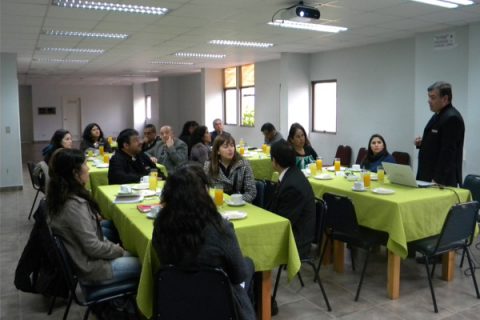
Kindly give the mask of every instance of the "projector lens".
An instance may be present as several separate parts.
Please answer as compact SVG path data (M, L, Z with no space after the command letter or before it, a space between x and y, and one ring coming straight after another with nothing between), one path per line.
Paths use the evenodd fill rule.
M299 15L302 17L304 17L305 14L303 10L299 12Z

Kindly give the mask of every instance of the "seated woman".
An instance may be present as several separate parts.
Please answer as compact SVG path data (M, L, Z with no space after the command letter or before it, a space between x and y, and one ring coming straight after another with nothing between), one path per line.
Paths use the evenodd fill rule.
M225 133L218 136L215 140L212 149L211 160L204 163L204 168L205 172L209 178L211 186L222 185L225 193L229 194L241 193L244 201L251 202L255 199L256 193L256 188L255 181L252 169L248 161L242 158L236 150L234 138L229 133Z
M72 137L71 133L67 130L63 129L59 129L54 132L49 144L42 151L42 155L44 156L44 160L38 163L35 168L33 174L37 176L42 186L44 186L45 193L47 193L47 188L49 181L48 164L50 159L52 155L57 149L62 148L71 149L73 144Z
M204 162L210 159L211 149L210 151L211 135L206 126L198 126L194 131L191 138L191 143L190 160L198 162L203 166Z
M368 150L367 154L361 163L361 168L368 170L372 172L377 172L377 167L381 166L382 162L387 162L394 163L396 162L392 155L388 152L386 144L384 139L381 135L377 134L373 134L370 138L368 146Z
M83 152L73 149L60 149L54 153L50 162L50 177L49 192L47 196L47 204L49 211L48 222L53 232L62 238L81 282L88 284L108 284L138 278L141 270L140 264L137 258L132 256L119 245L105 239L99 219L99 207L85 187L89 177L88 168Z
M299 123L293 123L290 128L288 137L288 141L294 148L296 155L296 165L299 169L303 169L307 168L310 163L314 163L317 158L317 154L312 147L305 130Z
M104 146L104 150L109 153L112 152L111 146L107 140L105 140L103 132L100 127L97 123L89 123L85 128L83 132L82 139L83 139L80 145L80 151L84 151L88 149L98 149L102 145Z
M190 155L190 151L193 144L191 143L191 139L194 131L199 125L196 121L192 120L184 123L181 134L180 133L179 139L186 143L188 147L188 155Z
M173 174L169 175L164 186L161 198L163 208L154 222L152 242L162 265L172 264L182 268L198 268L207 267L223 269L227 274L231 282L240 319L255 319L255 314L247 293L252 289L251 283L254 272L254 267L251 260L243 257L232 224L221 217L208 191L208 180L200 165L193 163L181 165ZM245 289L241 286L245 282Z

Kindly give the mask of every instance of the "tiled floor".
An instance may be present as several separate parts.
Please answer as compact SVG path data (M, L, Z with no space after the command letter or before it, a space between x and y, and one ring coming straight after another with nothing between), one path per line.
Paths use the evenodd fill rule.
M402 262L400 289L400 300L389 300L386 295L386 256L382 249L378 254L374 254L369 265L359 301L354 303L353 299L359 278L359 271L352 272L347 258L346 273L336 275L329 266L321 271L321 276L333 310L327 313L324 301L317 284L312 282L312 272L307 266L301 270L306 285L303 289L296 278L288 285L285 271L282 277L277 299L280 313L272 319L277 320L346 319L391 319L395 320L434 319L480 319L480 299L476 299L471 277L463 275L466 268L455 268L455 281L446 283L439 278L440 271L437 267L434 283L440 313L434 313L424 267L411 259ZM64 301L59 300L51 317L46 314L49 300L41 296L17 291L13 284L15 269L19 258L28 238L33 222L26 219L35 194L25 165L24 167L24 190L18 191L0 192L0 319L61 319L65 306ZM30 160L38 161L42 145L24 145L23 162ZM69 320L82 318L84 309L74 305L69 314ZM473 255L480 263L480 251L472 246ZM359 266L362 257L359 253L356 265ZM476 275L480 279L480 271Z

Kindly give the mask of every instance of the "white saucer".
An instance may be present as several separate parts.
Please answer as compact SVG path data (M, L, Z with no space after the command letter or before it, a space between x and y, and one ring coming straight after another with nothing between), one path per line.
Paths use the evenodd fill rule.
M145 197L149 197L157 195L157 194L156 190L144 189L143 189L139 191L139 194L143 195Z
M137 195L139 194L132 192L121 192L121 191L117 193L117 196L120 197L125 197Z
M228 206L237 207L238 207L246 205L247 202L243 200L239 203L235 203L229 200L225 200L225 202Z
M243 219L247 217L247 213L242 211L227 211L221 213L224 219L231 220Z
M361 167L360 169L349 168L348 170L354 172L361 172L362 171Z
M349 181L356 181L360 179L360 177L356 175L348 175L350 176L345 176L345 178Z
M97 159L94 157L87 157L86 160L89 161L94 161Z
M109 164L107 163L98 163L94 165L97 167L95 168L108 168L109 166Z
M149 184L143 183L139 184L137 184L132 186L132 189L137 190L142 190L149 189Z
M329 171L333 171L331 172L335 171L335 167L334 166L331 166L327 167L328 172ZM344 171L347 169L344 167L340 167L340 171Z
M314 179L321 180L331 180L334 178L329 174L319 174L321 175L317 175L313 177Z
M395 192L395 190L384 188L376 188L372 190L373 193L385 195L394 194Z
M358 192L363 192L369 190L367 188L359 189L352 187L352 190Z
M377 181L378 179L378 175L376 174L371 174L371 178L370 176L371 181Z

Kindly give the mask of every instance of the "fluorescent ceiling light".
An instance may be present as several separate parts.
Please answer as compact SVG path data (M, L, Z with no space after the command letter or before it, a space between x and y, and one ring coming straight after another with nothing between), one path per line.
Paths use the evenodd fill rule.
M222 45L228 46L245 47L250 47L267 48L272 47L275 45L273 43L255 42L244 41L224 40L213 40L209 41L209 44Z
M178 61L180 62L170 61L150 61L151 64L155 64L170 65L193 65L193 62L184 62Z
M57 36L72 37L98 38L109 39L126 39L128 36L128 34L112 33L103 33L87 32L73 31L51 30L43 30L43 33L47 35Z
M457 8L458 6L458 5L453 3L441 1L439 0L411 0L413 1L428 4L442 7L447 8Z
M71 59L60 59L42 58L34 58L33 61L38 62L57 63L88 63L89 61L89 60Z
M288 20L280 20L278 19L267 23L270 25L281 27L299 29L315 31L324 32L328 32L337 33L341 31L345 31L349 29L343 27L327 25L312 23L299 22Z
M67 52L74 53L86 53L90 54L90 53L94 54L99 53L99 54L104 53L105 50L104 49L100 49L80 48L55 48L48 47L44 48L40 48L40 50L45 51Z
M57 6L72 8L77 8L95 10L110 11L128 13L150 14L153 15L165 15L169 11L167 8L146 6L127 4L114 3L79 0L53 0L52 3Z
M198 58L217 59L222 59L226 57L226 55L224 54L218 54L202 53L198 53L182 52L179 52L175 53L175 56L193 58Z
M445 1L450 2L462 5L469 5L474 4L474 2L469 0L442 0Z

